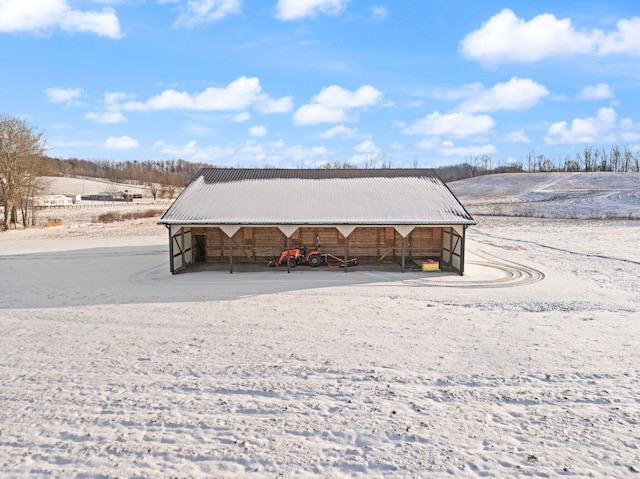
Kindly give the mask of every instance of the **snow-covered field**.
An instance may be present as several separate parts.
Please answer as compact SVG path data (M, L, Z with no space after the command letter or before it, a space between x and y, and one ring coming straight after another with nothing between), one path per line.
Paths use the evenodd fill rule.
M43 194L63 194L76 195L95 194L103 192L115 192L127 190L132 193L139 193L147 198L151 198L151 194L148 186L123 183L115 183L105 179L103 180L95 178L57 177L44 177L44 185Z
M640 219L640 173L591 172L593 173L552 173L488 175L450 183L451 189L467 208L478 214L532 216L551 218L573 218L590 219L617 218Z
M0 477L473 477L637 477L640 467L640 221L580 218L584 200L564 201L559 219L476 215L478 225L468 230L467 272L463 277L443 273L304 270L239 273L203 272L169 275L166 231L151 219L101 225L76 217L57 228L9 231L0 235ZM464 195L451 186L473 215L496 196L477 179L464 181ZM638 176L635 185L609 183L636 217L640 207ZM611 194L588 216L610 218Z

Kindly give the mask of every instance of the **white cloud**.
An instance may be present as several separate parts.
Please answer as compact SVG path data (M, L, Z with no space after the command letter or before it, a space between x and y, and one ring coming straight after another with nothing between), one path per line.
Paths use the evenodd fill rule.
M258 125L260 126L256 126L249 128L249 135L252 136L257 137L266 136L267 134L267 128L262 125Z
M172 145L158 140L152 147L157 153L170 158L180 158L191 161L198 161L221 165L240 166L260 166L265 164L281 166L291 168L303 165L309 167L326 162L329 155L328 150L322 146L303 146L299 145L287 146L283 140L260 142L253 138L241 144L225 146L208 146L200 145L194 140L182 145Z
M387 18L388 14L388 10L383 6L382 6L377 5L372 7L371 11L372 17L375 20L383 20Z
M379 102L382 97L382 93L376 89L367 85L359 88L355 91L346 90L336 85L332 85L321 90L320 94L314 98L315 102L322 104L330 108L351 108L371 106Z
M91 32L96 33L101 36L105 36L116 39L122 36L120 31L119 22L114 10L110 8L104 8L102 12L81 12L73 10L68 12L60 23L63 29L68 32Z
M319 158L322 159L326 158L328 151L325 147L306 147L299 145L294 145L286 149L286 155L292 159L297 162L301 162L312 161Z
M196 121L187 121L183 126L183 130L185 134L196 137L211 137L216 135L216 129L212 127L205 124L199 123L196 118Z
M640 55L640 16L618 21L616 30L606 33L597 29L589 31L576 29L570 18L560 19L551 14L541 14L528 21L517 17L511 9L504 9L484 23L481 28L468 34L461 42L461 51L464 56L488 64L496 64L504 62L534 62L549 58L561 58L576 55L591 54L598 55L625 54Z
M617 116L614 108L601 108L596 117L580 118L572 120L571 125L564 121L553 123L549 128L548 135L544 140L549 144L564 144L595 143L601 141L615 141L614 135L610 132L616 125Z
M293 99L289 96L278 99L277 100L271 99L265 96L256 104L256 108L263 113L285 113L291 111L293 108Z
M336 137L349 138L353 138L358 130L355 128L349 128L343 125L338 125L327 130L319 135L322 138L327 139L331 139Z
M236 153L235 149L228 147L211 146L207 147L200 147L194 139L185 145L173 145L160 141L154 142L153 149L168 157L185 159L190 161L203 162L214 162L233 158Z
M448 144L438 149L438 153L444 156L449 157L455 156L457 157L480 156L493 154L497 152L495 146L490 144L482 145L475 145L463 147L456 147L452 144Z
M368 85L361 87L354 91L347 90L335 85L323 88L319 94L312 98L312 103L304 105L297 110L294 115L294 123L301 125L323 123L334 123L348 120L348 111L355 108L363 108L377 104L382 100L382 93L376 89Z
M481 28L467 35L462 41L461 48L464 55L470 58L489 63L498 63L506 61L523 62L533 62L549 57L589 53L594 49L594 36L575 31L570 19L559 20L553 14L543 14L535 17L529 22L516 17L515 13L509 9L504 9L484 23Z
M601 100L610 99L614 97L613 91L608 84L604 83L599 84L594 86L587 86L582 89L578 95L578 98L584 100Z
M373 141L369 140L365 140L354 147L353 149L355 152L362 153L374 154L382 152L381 148L376 145Z
M118 111L109 111L105 112L98 113L94 112L90 112L85 115L85 118L94 121L98 123L107 124L115 124L122 123L128 121L125 115Z
M319 163L319 159L325 159L328 153L326 147L307 147L299 145L287 146L282 141L261 143L256 143L250 139L245 145L240 148L235 158L238 161L242 164L251 164L264 163L278 166L291 167L303 165L308 167L314 164Z
M425 138L418 142L416 145L418 148L428 150L432 150L436 149L442 145L443 143L438 138ZM444 143L448 143L449 142L444 142Z
M620 122L620 126L622 130L620 133L620 139L625 142L637 142L640 138L640 125L633 122L632 118L623 118Z
M67 107L79 104L78 99L84 95L84 90L81 88L49 88L45 90L45 92L47 97L50 102L55 103L65 103Z
M174 23L174 27L192 27L198 25L213 23L223 19L228 15L240 13L241 0L188 0L186 9L181 14Z
M339 14L346 6L349 0L278 0L276 7L277 12L276 17L282 20L297 20L305 17L317 15L319 13L334 15Z
M233 122L238 123L242 123L251 119L251 114L247 112L243 112L235 115L232 119Z
M640 140L640 133L636 132L622 132L620 135L621 140L627 142L634 142Z
M277 100L273 100L263 93L258 78L248 78L243 76L222 88L210 87L202 92L196 93L181 92L171 89L163 91L160 95L154 96L143 102L137 101L126 102L122 106L123 110L134 111L184 110L205 111L223 111L244 110L253 106L267 113L278 112L289 107L289 97Z
M510 133L506 135L505 140L505 141L513 143L530 143L531 141L525 134L523 130L519 130Z
M457 147L450 141L439 142L427 139L420 142L416 145L419 148L427 150L436 150L438 154L447 157L451 157L455 156L462 157L488 155L496 153L497 151L494 145L490 144L482 145L476 145Z
M8 32L27 31L40 33L58 27L67 32L87 32L114 39L118 39L122 37L118 18L113 8L106 7L99 11L93 11L85 12L72 9L65 0L1 0L0 5L0 32Z
M468 137L473 135L487 133L495 126L495 122L491 116L487 115L473 115L466 113L460 113L442 114L437 111L423 118L418 120L412 125L405 128L404 133L412 135L414 134L432 136L446 136L460 138Z
M474 90L470 99L466 101L460 106L460 110L472 113L481 111L485 112L499 110L520 110L529 108L535 105L540 99L549 95L549 91L542 85L530 79L524 79L513 77L507 82L503 83L499 83L487 90Z
M322 123L335 123L347 120L347 113L342 109L332 109L319 104L307 104L299 108L294 115L294 122L299 125L304 125Z
M107 149L124 150L137 148L139 146L139 142L131 137L127 136L116 137L110 136L102 146Z
M455 101L472 97L480 94L485 91L484 86L478 82L466 84L459 88L445 89L436 89L430 94L435 98L450 101Z
M640 17L634 17L630 19L624 19L617 22L617 30L605 36L599 44L598 53L602 55L626 53L640 55Z
M121 92L108 92L104 94L103 104L104 102L105 111L100 113L92 112L86 114L85 118L89 119L98 123L109 124L113 124L122 123L128 121L127 117L121 112L121 103L126 100L131 98L131 95Z
M634 129L638 128L638 126L634 124L633 120L630 118L623 118L620 122L620 126L625 129Z

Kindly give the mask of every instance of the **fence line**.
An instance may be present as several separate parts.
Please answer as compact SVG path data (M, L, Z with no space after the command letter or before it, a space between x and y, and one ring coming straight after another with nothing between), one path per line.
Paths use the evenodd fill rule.
M169 204L173 202L173 200L160 200L152 201L154 200L132 202L122 201L96 201L86 200L84 201L91 201L87 203L78 203L67 205L58 205L38 206L34 207L40 211L45 210L76 209L106 207L110 206L117 207L151 206L156 205L161 206Z

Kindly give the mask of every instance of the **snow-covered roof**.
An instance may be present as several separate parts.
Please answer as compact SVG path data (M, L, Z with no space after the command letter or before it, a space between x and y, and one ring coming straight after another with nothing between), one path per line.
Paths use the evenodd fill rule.
M475 222L434 170L428 169L248 169L204 168L196 176L161 218L158 224L177 225L405 225L469 225Z

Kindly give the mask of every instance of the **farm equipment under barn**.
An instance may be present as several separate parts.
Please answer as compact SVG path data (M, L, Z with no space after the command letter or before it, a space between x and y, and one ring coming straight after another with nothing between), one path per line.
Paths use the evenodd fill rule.
M358 262L357 258L350 258L344 259L329 253L321 254L317 247L309 250L304 246L283 251L280 255L269 262L268 266L277 267L288 263L289 267L294 267L298 265L307 265L313 267L317 267L323 264L330 268L342 268L356 266Z

